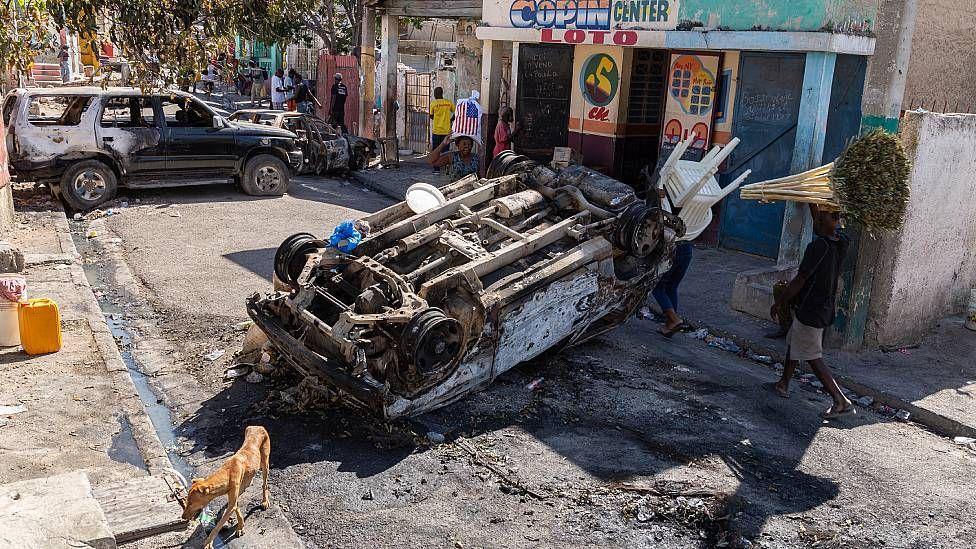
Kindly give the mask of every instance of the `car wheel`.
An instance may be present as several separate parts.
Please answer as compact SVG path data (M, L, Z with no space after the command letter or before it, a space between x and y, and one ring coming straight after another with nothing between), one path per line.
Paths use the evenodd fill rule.
M79 210L89 210L113 198L117 190L117 178L113 170L105 164L96 160L89 160L74 164L64 173L60 187L61 194L65 201L73 208Z
M246 165L241 183L242 188L246 194L261 196L281 196L286 192L289 182L289 169L283 161L273 155L263 154L250 159Z

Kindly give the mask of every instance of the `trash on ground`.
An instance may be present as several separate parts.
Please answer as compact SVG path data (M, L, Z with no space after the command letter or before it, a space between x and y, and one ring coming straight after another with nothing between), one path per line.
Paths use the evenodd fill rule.
M649 308L645 306L646 307L641 307L638 313L638 318L645 320L648 319L653 318L653 314Z
M760 355L750 350L747 353L747 357L752 360L758 362L765 364L773 364L774 360L771 356L765 355Z
M235 331L245 331L249 329L254 323L253 321L249 320L234 324L232 327Z
M541 377L532 381L526 385L526 388L531 391L534 391L541 387L545 379Z
M910 412L906 410L898 410L895 414L895 416L898 420L903 421L908 421L910 418Z
M204 358L210 361L215 361L225 354L225 350L221 349L216 349L204 355Z
M171 217L177 218L181 217L181 213L179 211L175 210L170 210L167 214Z
M426 435L428 439L431 443L438 444L445 442L445 436L441 433L433 431L429 431Z
M864 407L868 407L872 405L875 400L870 396L865 395L857 399L856 402L860 405Z
M81 213L75 213L73 216L73 220L78 221L80 221L82 218L83 217Z
M261 383L264 379L263 375L255 371L248 374L245 378L247 382L256 384Z
M250 373L252 365L246 364L238 364L233 367L226 370L224 374L224 379L229 380L248 375Z
M0 416L7 416L25 412L27 411L27 407L22 404L17 405L0 405Z
M96 238L98 235L97 231L93 229L92 229L88 231L87 236L88 239Z
M729 352L736 353L743 351L740 346L739 346L730 339L721 337L716 337L707 342L709 346L720 348Z
M710 335L707 329L702 328L690 333L689 336L693 337L693 338L701 340L705 340Z
M967 437L963 436L958 436L953 438L953 443L961 445L968 445L976 442L976 438Z
M15 277L6 277L0 278L0 296L10 302L19 302L24 298L26 291L26 280L22 277Z

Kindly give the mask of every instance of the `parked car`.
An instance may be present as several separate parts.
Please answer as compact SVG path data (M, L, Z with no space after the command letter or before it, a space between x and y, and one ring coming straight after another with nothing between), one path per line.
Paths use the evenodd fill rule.
M280 196L286 192L291 174L303 166L303 154L295 135L287 130L261 125L231 122L191 95L176 91L147 94L137 88L78 87L54 89L15 89L5 97L2 108L11 173L16 179L49 184L54 194L76 209L90 209L112 198L120 186L138 188L237 182L245 193L252 195Z
M232 121L242 121L290 130L298 136L298 141L303 150L305 163L300 173L322 173L360 169L366 165L370 159L376 156L376 145L374 141L367 138L349 135L343 135L339 129L315 116L303 113L264 109L243 109L235 112L228 117Z

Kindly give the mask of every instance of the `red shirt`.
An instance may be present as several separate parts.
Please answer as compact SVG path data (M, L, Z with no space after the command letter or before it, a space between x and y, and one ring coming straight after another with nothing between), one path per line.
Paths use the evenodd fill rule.
M495 146L493 150L493 156L496 156L503 151L511 149L511 130L507 123L500 120L497 124L495 129L494 136Z

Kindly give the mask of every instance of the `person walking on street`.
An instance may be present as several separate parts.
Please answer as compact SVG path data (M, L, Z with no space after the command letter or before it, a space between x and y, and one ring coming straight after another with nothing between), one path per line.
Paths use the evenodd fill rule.
M60 69L60 75L63 83L68 83L72 80L71 70L70 53L67 45L62 45L59 51L58 57Z
M278 68L271 79L271 98L272 108L275 110L283 110L287 95L287 90L284 81L284 69Z
M826 419L857 413L851 402L845 397L822 357L822 344L824 329L832 323L835 315L835 298L841 266L849 246L849 239L839 230L840 212L821 209L810 203L810 209L813 219L814 240L807 246L796 275L769 311L774 320L781 314L782 301L793 304L794 318L788 332L786 359L782 377L778 382L765 384L767 388L782 398L789 398L789 383L800 360L807 361L815 374L833 400L832 406L820 415Z
M455 137L450 136L442 141L431 153L429 160L430 165L436 168L444 168L453 182L469 174L478 174L480 169L480 156L473 152L474 140L466 135L459 135ZM448 153L444 151L453 141L458 149Z
M519 132L519 128L514 121L514 113L512 109L506 106L501 109L498 122L495 129L494 136L495 145L493 151L493 157L498 155L505 150L512 150L513 140Z
M265 82L263 70L254 60L249 62L249 71L251 83L250 95L251 99L251 107L263 107L263 102Z
M451 133L451 124L453 120L454 104L443 97L443 87L436 87L433 91L434 99L431 103L429 115L432 121L431 132L431 150L437 149L440 145ZM440 168L435 167L433 172L438 173Z
M337 72L334 76L335 81L331 88L330 123L337 127L341 128L343 134L347 133L347 129L345 123L345 103L348 93L348 88L344 82L341 74Z

